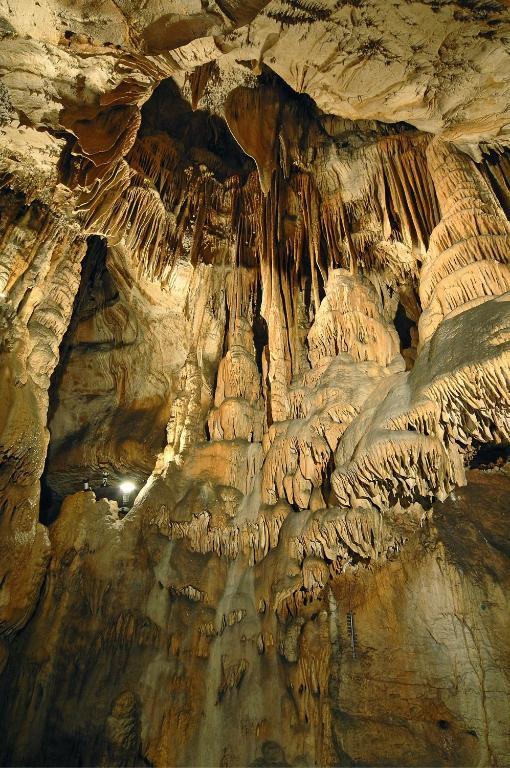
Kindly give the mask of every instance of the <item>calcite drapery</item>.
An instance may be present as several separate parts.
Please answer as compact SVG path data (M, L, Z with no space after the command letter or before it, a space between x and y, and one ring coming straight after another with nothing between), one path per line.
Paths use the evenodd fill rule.
M48 442L47 418L50 377L58 361L59 347L71 316L86 244L78 232L61 225L50 211L19 206L19 201L2 209L2 237L7 246L4 251L0 305L3 320L1 349L4 404L0 421L1 488L2 498L1 534L0 625L2 635L7 638L24 625L32 612L43 580L49 556L49 543L46 528L39 523L40 479L43 471Z
M420 273L420 295L423 311L420 320L420 343L425 343L432 335L444 317L451 317L510 289L509 247L510 243L510 224L495 196L471 160L452 148L437 140L429 145L428 154L432 177L435 182L442 214L441 220L432 233L428 252Z

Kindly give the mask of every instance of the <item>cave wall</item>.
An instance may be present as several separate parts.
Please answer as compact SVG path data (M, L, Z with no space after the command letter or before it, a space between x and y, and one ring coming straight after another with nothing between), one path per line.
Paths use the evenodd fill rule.
M268 599L268 575L281 571L278 548L253 569L239 559L229 564L215 555L192 552L182 542L162 538L139 510L120 521L104 502L82 493L69 496L51 529L52 559L42 596L28 631L21 632L10 650L21 662L8 666L2 680L2 698L11 704L4 725L3 763L10 764L203 765L354 765L358 764L455 765L504 764L508 748L508 566L508 474L472 471L468 485L442 506L383 564L348 571L332 581L317 599L281 623L263 603ZM354 613L356 638L354 659L345 616Z
M5 765L507 765L510 756L508 595L510 272L507 7L500 2L252 2L112 4L45 2L27 12L15 2L0 17L0 629L0 762ZM127 478L137 486L127 510L120 508L119 482Z

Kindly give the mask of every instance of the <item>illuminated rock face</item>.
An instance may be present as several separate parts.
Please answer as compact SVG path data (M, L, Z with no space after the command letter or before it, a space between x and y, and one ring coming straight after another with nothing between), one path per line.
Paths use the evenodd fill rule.
M509 670L510 358L510 163L507 143L509 72L506 38L510 17L504 3L356 2L226 1L96 5L43 0L31 9L14 0L0 16L0 721L1 765L201 766L366 765L507 765L510 760ZM137 487L121 510L120 484L129 479Z

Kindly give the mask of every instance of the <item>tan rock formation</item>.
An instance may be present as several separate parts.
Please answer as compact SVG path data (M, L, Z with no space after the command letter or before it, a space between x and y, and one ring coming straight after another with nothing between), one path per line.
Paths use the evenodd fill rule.
M0 765L205 766L508 765L510 758L508 593L509 588L510 302L509 6L507 0L344 0L181 0L87 2L0 0L0 723Z
M431 174L435 182L442 214L442 220L432 232L428 253L420 274L420 298L424 311L420 318L420 343L430 338L442 320L508 291L510 287L510 271L508 266L510 237L510 224L493 193L470 160L448 145L435 141L429 145L428 154Z
M59 346L69 322L78 285L85 244L76 231L61 226L50 212L36 207L19 209L19 203L5 206L3 220L3 238L5 243L2 276L4 291L1 296L2 328L2 342L0 348L2 359L3 401L0 435L2 506L1 529L2 566L0 611L2 634L7 637L22 627L33 610L44 575L49 555L49 544L45 527L39 524L39 482L43 471L48 442L47 418L50 377L58 361Z

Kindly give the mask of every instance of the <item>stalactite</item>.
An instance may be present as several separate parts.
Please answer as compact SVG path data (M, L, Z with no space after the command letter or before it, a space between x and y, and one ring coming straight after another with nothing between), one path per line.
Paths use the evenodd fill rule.
M187 77L191 90L191 103L193 110L196 110L201 99L207 87L209 80L215 78L217 67L216 63L212 61L199 66L190 73Z
M497 197L499 202L507 217L510 219L510 154L508 150L500 152L494 151L485 156L480 168L482 173Z
M385 217L391 219L391 212L397 213L401 237L410 240L411 244L426 248L431 231L439 219L439 212L434 188L427 167L427 162L425 154L428 138L412 139L402 136L383 139L377 146L382 168L383 186L379 193L379 200L387 201L387 195L382 191L387 189L390 199L391 211L386 210Z
M277 88L270 86L253 89L240 87L229 94L225 107L225 117L230 129L244 151L256 161L262 190L266 195L270 190L272 176L278 165L277 158L277 139L280 105L280 95Z
M321 264L320 252L321 236L319 213L319 199L316 187L308 175L300 175L298 178L298 184L303 222L303 226L307 236L308 254L311 272L312 290L316 313L320 305L320 296L318 283L317 270L321 271L322 279L325 283L326 275Z
M348 267L353 273L356 269L356 262L360 255L356 249L353 241L347 213L342 197L341 191L337 191L334 195L326 200L322 210L322 226L330 257L332 267Z

